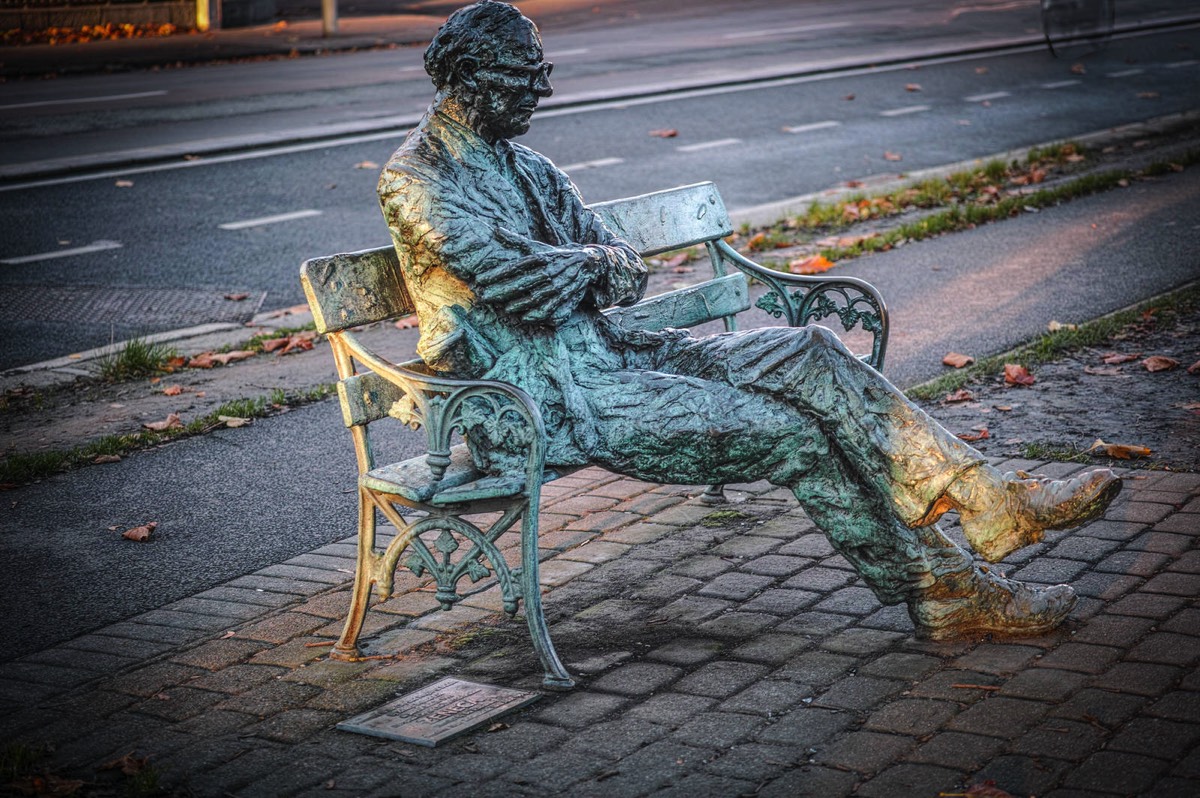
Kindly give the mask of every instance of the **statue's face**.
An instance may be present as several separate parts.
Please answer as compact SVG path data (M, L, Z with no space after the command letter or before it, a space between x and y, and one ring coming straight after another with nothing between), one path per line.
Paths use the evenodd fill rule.
M471 102L474 119L480 133L489 138L512 138L528 131L531 117L541 98L550 96L552 92L549 76L553 65L542 60L543 50L538 36L532 28L522 26L521 30L513 31L509 40L502 43L496 63L477 68L474 73L475 89Z

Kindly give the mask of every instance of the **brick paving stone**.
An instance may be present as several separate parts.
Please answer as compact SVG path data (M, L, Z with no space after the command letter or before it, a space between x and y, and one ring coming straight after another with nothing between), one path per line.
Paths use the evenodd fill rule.
M1189 551L1195 542L1193 536L1156 531L1147 531L1127 544L1126 548L1130 550L1138 550L1162 553L1177 557Z
M854 619L845 615L812 611L805 611L776 628L774 631L802 635L821 636L846 627L853 623Z
M695 596L684 596L672 602L656 612L655 617L669 620L679 624L695 624L712 617L735 606L733 602L721 599Z
M681 669L665 664L634 662L620 666L590 684L592 689L604 692L616 693L628 696L651 695L664 689L679 678L682 673Z
M864 655L879 652L887 649L906 636L899 633L873 629L855 628L849 628L830 636L820 644L823 649L838 653Z
M755 535L743 534L731 538L713 549L711 553L722 557L745 558L757 558L770 552L780 545L780 541L774 538Z
M764 612L778 615L791 616L810 606L821 598L820 594L804 590L777 588L766 590L742 606L744 610L752 612Z
M117 713L95 728L89 727L85 734L55 746L54 761L69 767L81 767L90 769L121 756L129 752L129 741L152 736L166 728L167 722L162 719L128 713Z
M758 714L770 717L778 716L802 703L806 698L811 702L812 692L809 686L783 680L765 678L750 685L740 692L718 705L718 709L725 711Z
M274 715L292 707L303 706L307 701L320 692L318 688L308 685L278 681L271 681L230 697L215 705L213 709L234 711L250 714L260 718Z
M716 699L703 696L689 695L671 692L653 696L631 707L627 712L628 716L671 727L679 726L690 718L708 710L716 703Z
M250 658L251 664L272 665L294 668L328 655L328 647L306 647L307 642L323 642L310 638L297 638L281 645L266 649Z
M910 688L909 692L916 696L948 700L964 703L974 703L987 697L994 692L991 688L999 687L1005 679L995 674L955 669L949 669L932 674Z
M670 737L673 740L703 748L716 749L727 749L738 743L750 739L752 735L766 724L767 720L756 715L729 712L713 711L699 714L689 719Z
M243 604L251 604L274 609L282 607L297 600L296 596L280 593L268 592L264 590L241 587L235 587L227 584L214 587L197 594L194 598Z
M952 792L959 780L961 774L957 771L932 765L905 763L892 766L868 781L859 785L853 794L870 798L896 798L896 796L937 796L944 792Z
M189 686L214 692L219 692L228 695L235 695L274 680L288 672L285 668L261 665L237 664L209 673L188 681Z
M389 682L367 679L361 679L325 688L306 703L306 708L336 712L343 717L351 716L386 703L397 695L396 685Z
M735 600L739 601L747 599L759 592L775 581L772 577L736 572L722 574L712 580L698 591L698 595Z
M461 666L461 661L453 658L429 655L418 657L404 657L391 661L387 664L364 672L362 677L391 682L415 689L417 683L432 679L451 667Z
M203 668L210 671L215 671L246 660L266 649L269 645L251 640L242 640L235 637L212 640L176 654L170 659L181 664Z
M144 697L151 696L167 688L181 684L206 673L203 669L166 662L159 662L147 665L136 670L119 675L105 682L105 688L119 692Z
M624 527L642 520L644 515L632 512L627 512L614 509L599 512L591 513L568 523L565 528L569 531L598 532L603 532Z
M575 614L575 619L582 622L601 623L607 628L620 627L644 623L646 616L654 609L650 605L633 600L612 598L603 601Z
M1173 761L1177 761L1195 745L1200 738L1200 727L1195 722L1196 718L1193 714L1189 722L1184 723L1153 717L1142 717L1134 718L1114 735L1105 746L1107 750L1122 751Z
M870 589L865 587L852 586L840 589L816 605L816 609L822 611L848 614L862 616L874 611L881 606L878 600Z
M1120 542L1101 538L1073 535L1056 544L1049 551L1048 555L1053 558L1063 558L1091 562L1095 562L1115 549L1120 546Z
M506 757L466 752L459 752L453 757L436 763L425 772L431 775L452 780L463 780L475 783L486 783L509 770L512 764Z
M1153 530L1176 533L1193 536L1200 535L1200 515L1180 512L1164 518L1155 524Z
M916 746L916 742L912 737L868 731L853 731L817 748L812 760L818 764L847 769L868 774L875 773L894 761L901 758Z
M677 531L677 527L669 525L660 524L643 521L620 529L606 531L603 535L604 541L635 546L650 543L658 540Z
M627 555L627 556L599 565L580 579L600 582L606 585L621 584L635 584L647 581L656 576L663 568L662 562L654 559L641 559ZM634 547L630 554L639 550L644 547Z
M1007 696L1045 701L1059 701L1065 699L1088 683L1088 677L1082 673L1061 670L1049 666L1031 668L1018 673L1004 683L997 694Z
M591 494L580 494L551 503L548 508L553 512L582 517L590 514L609 510L619 503L619 499Z
M523 720L510 720L508 728L472 736L471 741L481 753L505 756L512 760L528 760L571 739L571 733L563 729L535 721L522 719Z
M1184 690L1177 690L1167 694L1146 709L1146 713L1160 717L1193 722L1200 717L1200 692Z
M827 568L822 566L816 566L802 571L783 583L783 587L825 592L844 587L854 580L854 575L843 570Z
M901 691L905 686L902 682L866 676L852 675L838 680L814 700L814 706L859 710L866 710Z
M953 665L959 668L1003 675L1012 674L1025 667L1043 653L1039 649L1026 645L1007 643L986 643L978 646L971 651L955 660Z
M582 797L610 798L617 795L645 795L660 787L679 781L682 775L695 769L710 756L709 752L669 740L660 740L645 747L627 757L619 763L617 775L595 784L582 785L571 793Z
M1108 609L1110 613L1152 618L1164 619L1174 614L1187 603L1182 597L1162 594L1148 594L1139 592L1128 596L1111 605Z
M1040 722L1051 707L1043 702L997 696L992 696L973 705L949 721L946 728L967 733L988 735L998 737L1007 737L1016 732L1026 731Z
M836 769L813 766L805 766L785 773L762 788L757 794L761 798L840 798L851 794L858 779L854 774Z
M547 586L559 586L593 569L595 565L589 562L575 561L559 558L555 558L540 565L538 579L540 585Z
M1193 779L1200 779L1200 748L1197 748L1174 765L1171 770L1171 775Z
M173 725L172 731L199 737L216 737L238 733L243 728L260 720L255 715L227 710L208 709L202 713ZM156 747L155 753L161 755L163 749Z
M863 675L871 675L894 679L913 681L920 679L937 670L942 664L941 659L921 654L893 652L884 655L860 668L858 672Z
M1156 623L1151 619L1125 615L1111 615L1103 614L1090 619L1076 630L1073 638L1075 642L1113 645L1124 647L1130 646L1145 635Z
M1127 501L1113 504L1105 513L1105 520L1122 521L1144 524L1155 524L1161 521L1173 512L1174 508L1168 505L1134 501Z
M652 798L694 798L698 795L744 795L752 793L757 785L747 780L707 773L694 773L686 774L680 781L668 784L650 794Z
M722 775L736 776L760 784L779 775L784 769L794 765L798 754L789 746L770 745L757 743L734 744L706 764L706 769L710 772Z
M1148 635L1129 651L1126 657L1132 661L1154 662L1172 665L1188 666L1200 661L1200 638L1191 636L1164 632L1155 632Z
M1170 689L1180 677L1182 669L1169 665L1135 662L1119 662L1092 680L1092 686L1118 692L1124 692L1146 696L1156 696L1161 695Z
M812 564L812 560L808 558L775 554L771 554L756 558L742 565L740 569L749 573L777 577L787 577Z
M1010 744L1011 753L1028 755L1032 757L1043 756L1067 761L1080 762L1101 746L1106 734L1094 724L1068 720L1061 718L1050 718L1021 736Z
M1200 550L1193 550L1185 553L1173 562L1167 568L1168 571L1195 574L1200 573Z
M1070 582L1088 568L1088 564L1077 560L1048 557L1039 557L1010 575L1022 581L1044 584L1060 584Z
M197 640L206 636L204 630L183 629L150 623L141 623L142 617L137 618L104 627L99 633L117 638L142 641L180 645Z
M504 774L504 785L511 795L512 785L528 786L538 792L545 794L563 793L582 780L611 769L611 764L603 758L575 753L555 751L541 754L528 761L515 765Z
M234 621L243 621L259 617L271 610L258 603L246 603L204 598L193 596L165 605L162 609L169 611L183 612L206 616L214 616L224 618L232 625Z
M1141 578L1124 574L1089 571L1072 580L1071 585L1080 596L1096 598L1106 601L1112 601L1125 595L1144 582Z
M307 634L327 623L327 618L296 612L286 612L268 617L263 620L237 630L239 637L279 644L284 643L295 637Z
M152 696L135 705L131 709L138 713L174 722L182 721L200 714L220 703L228 698L223 694L182 686L165 688Z
M1166 594L1193 597L1200 595L1200 574L1193 574L1168 572L1158 574L1149 580L1142 588L1143 592Z
M1200 608L1187 608L1175 615L1167 622L1159 626L1160 631L1177 633L1185 635L1200 636Z
M810 651L798 655L790 660L774 674L778 677L803 684L818 686L828 685L841 678L851 669L857 667L859 660L855 657L846 656L823 651Z
M88 634L63 643L59 647L63 648L112 654L134 660L144 660L149 659L173 648L173 644L108 636L101 631L97 633Z
M1103 672L1121 657L1122 651L1118 648L1081 643L1068 642L1061 645L1041 658L1037 665L1044 668L1051 668L1095 674Z
M387 614L411 617L420 617L438 609L441 605L432 591L421 590L396 595L386 601L371 606L372 612L368 613L368 621L372 618L376 611ZM343 614L334 618L336 623L342 623Z
M734 659L773 664L781 664L789 660L799 652L812 647L813 641L805 636L768 632L759 635L737 647L732 653Z
M352 579L353 575L334 570L329 570L285 563L268 566L256 572L255 576L270 577L325 586L340 585Z
M615 760L628 755L650 743L662 738L670 732L669 727L641 718L623 715L613 720L595 724L571 736L563 745L561 750L590 754Z
M735 640L749 638L763 631L780 622L779 617L762 613L733 611L722 614L697 626L697 632L716 637L729 638Z
M906 759L912 762L940 765L948 768L973 770L980 767L996 754L1007 742L992 737L954 732L942 732L934 735L907 755Z
M1017 795L1041 795L1057 783L1070 766L1065 763L1037 756L1007 755L993 759L969 778L971 784L986 784L993 781L997 787Z
M1076 534L1107 539L1125 541L1131 540L1147 528L1147 524L1103 519L1092 522Z
M1090 790L1128 795L1143 793L1152 786L1158 776L1166 771L1168 765L1163 761L1124 752L1110 751L1099 751L1092 755L1080 766L1067 775L1063 782L1064 786Z
M295 744L303 741L320 730L330 728L343 718L339 713L301 708L299 709L288 709L267 718L254 725L248 727L243 731L243 735L252 735L277 742Z
M710 660L718 654L724 646L723 642L709 638L696 638L686 637L673 640L648 652L645 658L683 666L693 665Z
M869 730L914 736L924 736L935 732L961 710L960 706L950 702L930 699L912 698L902 698L886 704L876 710L868 717L864 727Z
M791 542L786 544L775 552L776 554L814 558L826 558L834 553L833 547L823 533L815 532L800 537Z
M739 692L747 686L764 677L769 669L765 666L736 661L723 660L708 663L678 681L673 688L676 692L718 698L726 698Z
M557 558L563 560L597 564L618 558L631 549L630 545L601 540L593 540L587 544L563 553Z
M239 788L237 792L238 798L275 798L282 795L299 795L311 788L320 790L323 794L327 794L323 785L328 781L330 773L337 772L337 762L321 757L313 756L301 761L289 761L287 767L273 770L267 777Z
M1195 781L1191 780L1172 777L1167 777L1158 780L1149 792L1156 798L1195 798L1197 786Z
M1132 550L1123 550L1109 555L1095 566L1096 570L1127 574L1142 577L1150 577L1159 571L1170 559L1169 555L1151 552Z
M671 573L686 577L700 579L708 579L733 569L734 565L731 561L711 555L705 554L691 557L670 566Z
M1085 688L1074 695L1068 701L1053 709L1050 715L1090 723L1098 723L1101 727L1112 729L1134 716L1148 704L1147 697L1089 688Z
M102 674L115 672L136 662L134 658L108 653L70 648L63 646L55 646L23 657L19 662L26 665L49 666L66 671L72 671L88 675L84 679Z
M782 716L774 723L763 728L757 736L761 742L787 744L798 750L817 746L855 723L856 719L853 713L803 705L793 709Z
M162 626L206 632L223 631L236 624L235 620L227 617L215 616L161 609L156 609L143 614L138 617L138 621L145 624L153 624Z

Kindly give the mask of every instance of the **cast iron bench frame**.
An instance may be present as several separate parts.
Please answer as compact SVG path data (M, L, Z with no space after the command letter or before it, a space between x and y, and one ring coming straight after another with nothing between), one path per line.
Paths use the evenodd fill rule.
M301 267L301 280L319 332L327 337L335 360L343 419L352 434L358 465L358 552L355 579L343 632L330 657L349 661L361 656L358 644L374 584L382 601L390 597L402 553L411 553L405 564L419 577L428 572L437 580L436 597L446 611L462 599L457 586L464 575L474 582L496 575L505 611L512 617L522 600L533 646L544 668L544 688L566 690L575 684L559 659L549 635L541 603L538 551L538 509L541 485L565 475L568 470L546 467L544 428L538 407L523 390L499 381L454 379L430 370L419 359L396 365L363 345L354 328L411 315L414 311L393 246L309 259ZM882 297L869 283L852 277L791 275L768 269L742 256L724 240L733 233L732 223L714 184L705 182L591 206L611 228L645 257L704 244L714 276L704 282L644 299L635 305L604 311L626 326L650 330L694 327L717 319L735 331L737 314L749 309L752 279L767 286L755 306L794 327L836 316L845 331L860 327L872 334L872 349L863 360L882 370L888 335L888 314ZM490 417L529 448L523 473L491 476L477 471L464 444L454 442L465 426L462 411L469 404L490 408ZM367 425L389 418L426 432L427 454L401 462L378 465ZM520 566L511 567L496 544L499 537L520 521ZM382 550L377 546L376 531L379 513L396 527L397 533ZM498 518L480 526L466 517L498 513ZM711 486L704 496L709 501L721 501L721 486ZM406 519L399 507L418 512ZM451 557L466 545L466 555Z

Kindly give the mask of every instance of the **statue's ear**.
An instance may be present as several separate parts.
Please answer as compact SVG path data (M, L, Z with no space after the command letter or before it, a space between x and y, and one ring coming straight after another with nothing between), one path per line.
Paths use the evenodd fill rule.
M455 70L455 76L458 82L466 88L474 91L477 87L476 74L479 67L479 60L470 56L464 56L458 60Z

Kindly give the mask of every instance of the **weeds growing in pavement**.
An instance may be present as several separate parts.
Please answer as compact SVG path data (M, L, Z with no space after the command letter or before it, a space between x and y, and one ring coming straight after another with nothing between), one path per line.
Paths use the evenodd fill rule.
M168 362L178 354L175 349L140 338L133 338L126 342L120 350L99 359L98 363L100 376L107 381L114 382L153 376L165 372Z

